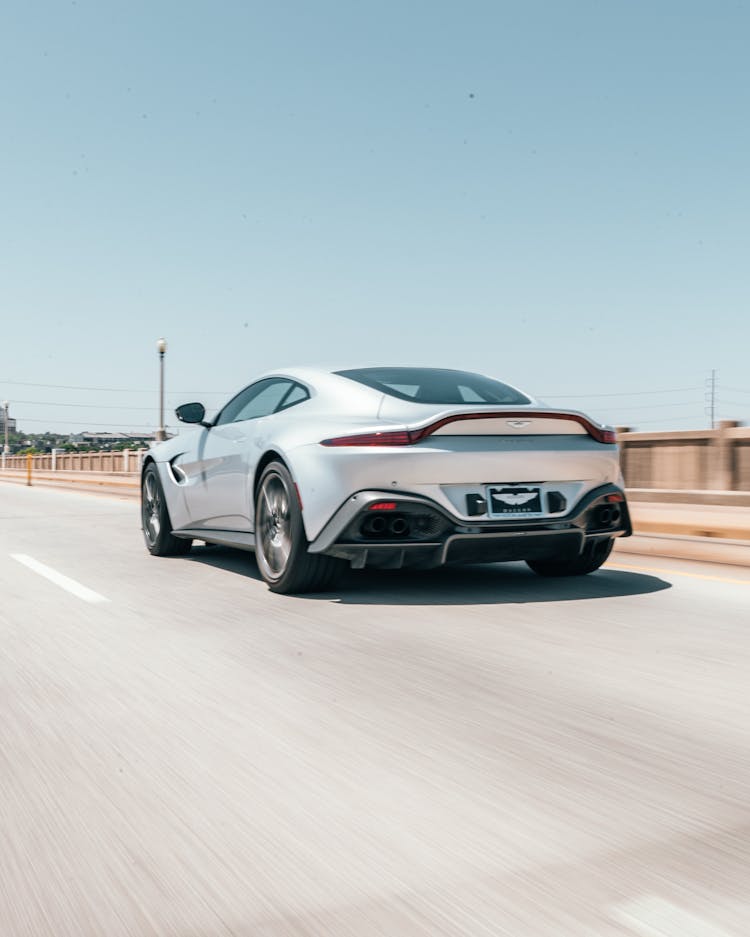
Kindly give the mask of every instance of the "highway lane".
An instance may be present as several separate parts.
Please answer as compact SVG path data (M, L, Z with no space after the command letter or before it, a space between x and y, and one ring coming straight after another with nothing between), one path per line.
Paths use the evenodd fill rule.
M151 937L318 937L485 937L633 937L743 937L750 932L750 743L747 732L750 661L750 569L621 555L611 567L578 581L539 580L519 564L418 574L354 574L335 595L284 598L267 593L248 555L198 546L189 558L159 560L146 555L133 502L68 492L0 486L0 933L5 937Z

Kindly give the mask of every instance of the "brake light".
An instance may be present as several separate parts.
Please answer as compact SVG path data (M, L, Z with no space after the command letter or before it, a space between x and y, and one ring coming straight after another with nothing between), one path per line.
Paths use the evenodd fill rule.
M394 431L392 432L379 432L351 435L322 440L321 445L332 447L354 447L405 446L415 441L414 434L407 431Z
M392 511L396 510L397 506L397 502L376 502L369 506L368 511Z
M506 422L509 418L559 420L570 421L580 424L592 438L603 444L614 444L618 441L615 431L602 428L582 415L562 412L530 411L492 411L488 412L462 413L445 417L418 430L404 430L364 433L331 438L321 441L321 445L332 447L389 447L413 445L425 439L444 426L452 423L503 418Z

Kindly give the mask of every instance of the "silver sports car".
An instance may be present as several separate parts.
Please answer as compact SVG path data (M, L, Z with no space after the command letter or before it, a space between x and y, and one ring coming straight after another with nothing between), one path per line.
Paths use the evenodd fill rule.
M142 474L142 524L147 547L153 555L186 554L194 539L255 551L260 572L272 591L290 593L328 589L345 566L391 568L523 560L543 576L581 575L598 569L609 555L615 537L631 534L615 432L578 412L550 408L505 383L478 374L447 369L384 367L334 371L300 368L266 374L239 392L209 421L201 403L186 403L175 411L182 422L196 427L148 450Z

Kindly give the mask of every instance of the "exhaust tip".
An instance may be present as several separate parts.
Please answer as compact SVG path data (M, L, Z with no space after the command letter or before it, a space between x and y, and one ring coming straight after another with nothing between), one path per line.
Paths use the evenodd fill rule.
M376 537L381 536L386 532L387 524L386 520L383 516L378 515L365 519L361 529L364 537Z
M391 518L389 525L389 532L396 536L403 536L409 531L409 526L405 518L399 516Z

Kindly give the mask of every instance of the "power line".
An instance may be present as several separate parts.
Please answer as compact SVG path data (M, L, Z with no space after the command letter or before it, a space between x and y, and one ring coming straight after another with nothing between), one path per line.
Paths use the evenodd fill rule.
M691 401L677 402L672 401L664 403L643 405L630 405L628 404L614 405L607 411L610 412L614 409L621 412L630 412L636 410L665 408L668 407L673 407L700 406L704 401ZM603 412L599 407L591 408L596 412Z
M127 410L153 412L154 407L147 407L123 405L112 405L86 404L46 401L14 400L15 405L49 406L56 407L98 410ZM621 405L617 409L627 408L628 412L632 410L653 409L657 408L670 407L699 406L703 401L687 401L683 402L667 402L658 404L640 405Z
M150 394L154 391L149 388L130 388L75 385L63 385L32 382L16 381L9 379L0 379L0 384L6 384L14 386L36 387L50 389L78 390L100 392L135 393L143 393ZM694 385L688 387L622 392L553 395L539 394L539 397L549 399L575 399L647 395L652 394L685 392L700 388ZM170 390L169 394L195 394L228 395L232 391L220 390ZM750 393L750 391L740 390L741 393Z
M93 409L124 410L154 411L155 407L147 407L123 405L111 405L87 404L45 401L14 400L13 405L30 405L79 408Z
M1 379L0 383L14 386L37 387L49 389L83 390L85 391L108 392L145 393L153 393L152 389L134 388L114 388L71 385L63 385L16 381L5 379Z
M648 390L632 392L577 394L553 395L539 394L540 399L587 399L607 397L615 397L645 395L649 395L663 393L668 393L687 392L693 390L700 390L700 386L693 385L689 387L655 390Z
M103 427L137 427L154 429L155 423L144 424L132 423L113 423L96 421L96 425ZM58 421L63 422L69 425L90 426L93 421L82 422L80 421L72 421L58 418ZM18 418L24 423L49 423L51 420L43 419L24 418Z
M0 384L4 384L15 386L35 387L49 389L81 390L85 391L106 392L131 393L142 393L151 394L155 392L152 389L134 388L93 387L89 386L48 384L17 381L6 379L0 379ZM169 393L176 394L207 394L226 395L230 393L229 391L187 390L189 391L174 390Z

